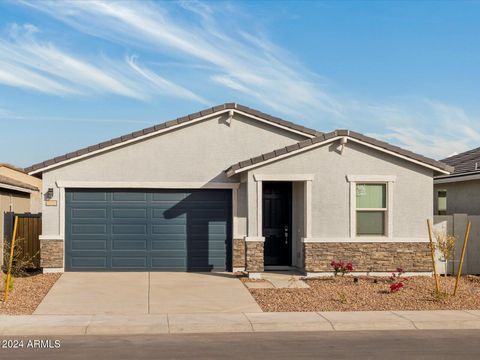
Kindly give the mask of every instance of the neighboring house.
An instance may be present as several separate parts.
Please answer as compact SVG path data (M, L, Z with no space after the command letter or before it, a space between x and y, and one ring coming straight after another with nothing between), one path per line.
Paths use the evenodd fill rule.
M434 180L434 215L448 215L459 214L480 215L480 148L476 148L447 158L441 161L455 168L454 172L450 174L436 176Z
M229 103L202 111L64 155L29 167L28 173L43 178L43 192L51 194L51 200L43 205L43 234L41 238L42 265L45 271L234 271L246 269L253 278L265 270L295 267L307 273L331 272L331 260L352 261L358 272L387 272L401 266L410 272L430 272L430 256L425 221L433 216L432 197L433 177L453 171L450 166L348 130L323 133L300 126L237 104Z
M0 264L3 264L3 243L5 231L5 220L7 220L5 214L10 212L21 213L31 212L36 213L41 211L40 192L42 181L36 177L31 176L25 173L24 170L8 164L0 163L0 252Z

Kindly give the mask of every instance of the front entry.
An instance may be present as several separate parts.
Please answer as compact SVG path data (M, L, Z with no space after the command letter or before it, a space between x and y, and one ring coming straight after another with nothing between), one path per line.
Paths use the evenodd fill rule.
M265 237L264 252L264 258L265 266L291 266L291 256L292 248L291 223L292 215L291 211L292 205L292 186L291 182L263 182L263 236Z

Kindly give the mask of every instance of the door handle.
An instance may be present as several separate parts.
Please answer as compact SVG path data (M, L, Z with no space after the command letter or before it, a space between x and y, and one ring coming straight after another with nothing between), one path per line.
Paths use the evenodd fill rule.
M284 228L285 244L288 244L288 230L289 230L288 226L285 226Z

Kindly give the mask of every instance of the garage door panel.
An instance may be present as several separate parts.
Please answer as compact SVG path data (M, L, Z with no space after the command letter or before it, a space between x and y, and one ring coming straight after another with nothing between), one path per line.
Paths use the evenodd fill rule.
M101 240L98 239L94 240L90 240L84 239L78 240L72 239L71 244L72 251L73 250L106 250L107 248L107 239Z
M179 250L173 249L169 249L167 250L156 250L151 252L151 257L154 258L180 258L185 259L187 254L186 250L182 249L177 249Z
M117 202L128 202L129 204L133 202L141 202L143 203L147 201L147 193L143 192L129 191L123 191L121 192L113 192L112 195L112 203L114 204Z
M94 208L90 207L85 207L87 208L80 208L72 209L71 214L71 218L81 220L79 219L96 220L106 220L107 218L107 210L105 209Z
M151 227L153 236L154 235L170 235L168 234L176 235L181 234L186 235L187 231L185 227L185 224L171 224L165 223L167 224L156 224Z
M79 202L106 202L107 200L108 193L104 192L92 191L84 191L80 192L73 192L69 194L72 201Z
M112 235L146 235L147 233L147 224L138 224L129 223L125 224L113 224L111 228Z
M147 250L147 239L135 239L129 238L124 240L114 239L112 242L112 251L117 250Z
M81 224L76 224L72 225L71 232L73 234L91 235L95 235L100 234L98 235L106 234L107 232L107 225L105 224L99 224L79 223Z
M174 190L165 190L161 192L153 192L152 197L152 202L169 202L173 205L175 205L184 200L188 195L188 194L189 193L180 191Z
M112 218L115 219L147 219L148 215L147 213L147 209L143 207L141 208L116 208L116 207L112 209Z
M145 256L141 256L137 257L133 256L124 256L126 257L114 256L116 257L112 257L111 264L112 269L126 269L131 270L136 268L139 269L143 269L147 268L147 257Z
M73 257L71 260L71 268L75 268L96 269L101 269L106 268L107 262L107 258L102 256L95 257L93 256L85 256L83 257Z
M160 251L161 250L186 250L186 245L185 241L176 241L172 239L168 239L166 240L152 240L151 245L151 249Z
M175 213L172 212L172 208L176 204L170 204L163 208L156 206L151 208L151 216L153 221L169 221L177 219L179 221L185 221L187 217L188 208L185 207L181 208L179 207L175 208Z
M139 271L146 270L169 271L196 271L223 270L230 265L231 237L231 190L225 190L141 190L67 190L66 219L66 270L113 271Z

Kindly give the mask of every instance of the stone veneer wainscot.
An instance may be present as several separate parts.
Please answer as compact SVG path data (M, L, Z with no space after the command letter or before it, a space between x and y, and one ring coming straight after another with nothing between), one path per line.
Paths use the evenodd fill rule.
M423 242L401 242L395 243L361 242L329 243L313 242L311 243L304 243L304 268L306 272L332 272L331 264L331 260L352 262L355 271L362 272L390 272L395 271L399 266L408 272L431 272L431 256L429 243Z

